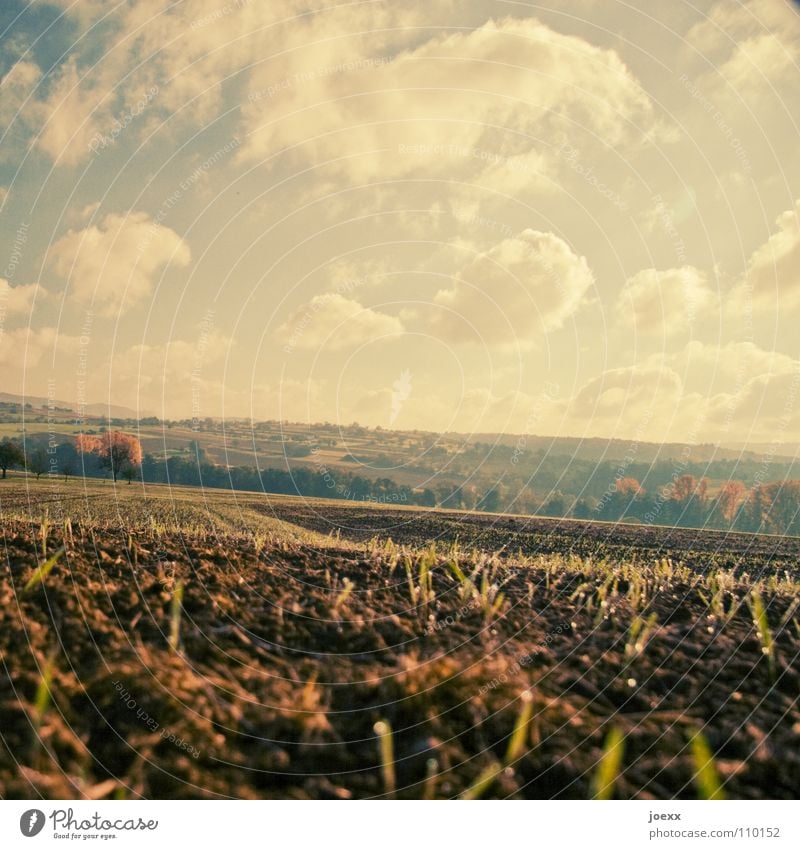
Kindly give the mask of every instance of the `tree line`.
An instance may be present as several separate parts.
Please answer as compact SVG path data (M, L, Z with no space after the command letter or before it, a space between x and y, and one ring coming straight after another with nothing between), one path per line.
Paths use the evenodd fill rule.
M768 482L729 479L714 487L706 477L673 473L666 483L651 485L649 491L635 476L613 476L599 497L584 494L578 497L555 490L544 498L520 481L462 485L437 481L425 488L413 488L386 477L374 478L313 463L284 469L222 466L212 462L198 443L193 443L191 454L166 458L144 453L136 436L111 429L96 436L80 434L75 441L53 445L46 439L28 439L25 443L7 438L0 441L0 469L4 479L8 468L24 468L34 475L87 476L161 483L379 503L475 510L486 512L513 512L564 518L611 521L632 521L646 524L740 530L754 532L800 535L800 479ZM597 463L592 473L595 482L608 479L613 463L605 471ZM664 480L663 471L650 475L656 480Z
M652 492L647 492L637 479L630 477L619 479L609 493L590 509L584 504L577 512L579 518L591 518L591 513L604 520L634 520L648 524L693 527L706 527L766 533L800 535L800 480L787 480L765 483L757 482L749 486L739 480L727 480L712 492L708 479L684 474L676 476L671 483Z

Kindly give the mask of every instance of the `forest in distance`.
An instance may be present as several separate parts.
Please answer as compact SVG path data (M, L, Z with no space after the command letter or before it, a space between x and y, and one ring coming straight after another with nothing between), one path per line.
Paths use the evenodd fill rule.
M210 421L190 430L187 423L119 420L109 428L96 422L84 432L55 436L29 423L24 436L5 436L0 444L0 467L23 469L36 476L104 478L299 496L385 504L606 521L622 521L654 525L800 535L800 464L795 458L720 450L720 458L703 457L705 446L677 446L673 456L654 455L645 442L641 450L611 451L609 459L563 453L563 446L548 450L535 443L525 451L516 443L485 442L457 443L425 433L415 441L408 433L353 427L343 440L334 439L325 425L309 426L274 439L284 424L272 423L263 444L253 438L251 455L233 449L242 441L233 435L226 436L224 456L215 445L216 425ZM159 446L153 433L159 428L179 435Z

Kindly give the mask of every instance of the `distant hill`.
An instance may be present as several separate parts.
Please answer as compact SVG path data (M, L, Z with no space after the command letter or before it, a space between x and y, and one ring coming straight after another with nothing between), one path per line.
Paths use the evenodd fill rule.
M104 418L126 418L135 419L153 416L153 413L145 410L137 411L131 408L118 405L98 403L86 404L83 410L85 416ZM22 396L8 393L0 392L0 403L15 404L30 404L36 409L47 409L50 404L62 410L78 411L76 404L57 399L50 399L40 396Z
M744 460L761 461L765 455L771 455L775 459L795 459L800 457L800 445L788 443L775 445L765 444L751 444L746 448L736 444L718 445L711 443L692 445L684 443L662 443L638 442L629 439L601 438L556 437L532 435L478 433L460 436L469 444L484 443L514 446L522 439L527 452L540 450L550 455L565 455L592 461L615 461L630 455L635 462L651 463L679 458L688 452L692 462L708 462L712 460Z
M518 447L529 458L538 453L554 458L559 457L598 463L617 463L625 459L627 464L650 464L679 460L699 464L721 461L761 463L768 459L770 465L800 460L800 443L751 443L745 447L739 443L717 444L657 443L615 438L594 437L590 438L515 434L479 433L466 434L453 431L442 434L426 431L398 431L349 425L340 428L330 423L273 422L253 422L233 417L223 421L215 418L209 419L215 426L244 434L254 429L263 432L265 426L276 434L301 434L305 440L326 437L336 437L340 432L370 445L361 451L367 455L379 449L390 454L388 469L396 464L404 464L415 451L402 446L405 441L447 446L450 451L482 445L503 447L506 453ZM105 403L90 403L83 408L84 417L96 419L134 419L157 418L154 412ZM38 416L47 411L49 400L41 396L22 396L0 391L0 403L21 405L31 404ZM68 418L64 411L77 413L77 404L55 399L51 403L59 410L60 418ZM164 426L189 425L188 420L165 421ZM194 433L186 441L197 437L204 442L203 434Z

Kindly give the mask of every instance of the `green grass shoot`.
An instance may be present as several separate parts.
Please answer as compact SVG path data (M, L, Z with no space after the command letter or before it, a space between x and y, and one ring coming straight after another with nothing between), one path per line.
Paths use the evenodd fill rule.
M426 777L425 779L422 798L425 800L431 800L435 799L439 776L438 769L438 764L436 758L429 758L426 762Z
M750 597L750 608L753 618L753 622L757 631L757 635L762 647L762 652L768 660L770 678L774 681L776 676L775 643L761 595L754 588Z
M382 720L375 723L374 730L378 738L381 768L386 795L390 798L394 798L396 791L396 784L393 737L391 727L388 721Z
M42 720L52 700L51 689L51 684L55 668L55 660L52 656L46 662L42 668L34 699L34 724L37 730L40 728Z
M599 800L607 800L612 798L618 780L621 773L625 746L625 736L619 728L614 727L610 729L604 741L603 752L595 773L593 780L592 798Z
M465 800L474 800L482 797L504 770L504 765L496 760L483 770L479 775L475 782L462 794L461 798Z
M529 690L525 690L520 697L521 707L512 733L509 742L505 758L506 765L511 765L521 757L525 751L525 743L533 710L533 696Z
M28 593L37 586L42 583L61 557L65 552L65 547L62 546L47 560L36 569L31 577L25 585L23 589L23 593Z
M180 642L180 632L182 613L182 604L184 592L183 582L179 581L176 586L171 601L171 613L169 645L174 651L178 650Z
M725 794L719 775L712 751L704 735L698 731L691 737L690 746L694 771L694 779L700 798L706 800L720 800L725 799Z
M527 689L520 696L521 707L511 734L503 763L496 760L484 769L473 784L462 794L462 799L471 800L481 798L505 769L510 768L525 752L525 743L533 710L533 694Z

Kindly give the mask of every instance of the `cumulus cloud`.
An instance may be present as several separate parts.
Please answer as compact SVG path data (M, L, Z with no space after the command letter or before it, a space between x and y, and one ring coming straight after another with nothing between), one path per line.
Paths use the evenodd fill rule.
M143 212L136 212L127 215L109 214L102 221L79 230L70 230L55 243L49 253L49 260L54 271L68 281L69 296L82 303L93 303L103 312L111 314L123 307L129 308L150 296L155 286L159 272L170 266L181 268L189 264L191 257L188 245L170 228L160 225Z
M787 41L800 34L800 19L789 3L775 3L770 0L742 0L732 3L722 0L713 5L698 23L692 26L686 36L686 40L703 53L715 57L736 52L739 46L759 36L770 33L782 33Z
M718 302L717 298L704 273L690 266L665 270L649 269L642 270L627 280L619 296L616 309L618 321L624 328L644 337L670 337L690 331L697 322L704 320L712 313Z
M220 416L224 408L221 402L224 385L224 361L233 344L230 338L215 328L201 328L196 339L172 339L166 344L138 344L118 351L105 366L99 364L92 372L88 391L95 397L107 396L112 402L182 418Z
M46 293L36 284L12 286L6 279L0 277L0 317L4 314L13 315L23 315L31 312L35 299L44 297Z
M585 258L577 255L565 242L554 234L528 229L517 236L503 240L488 251L477 256L460 269L453 287L441 290L435 295L434 304L440 308L433 317L434 328L445 337L457 341L482 341L489 344L518 345L529 347L563 324L583 303L595 280Z
M471 30L436 35L416 46L382 45L389 53L379 53L371 38L328 40L309 51L291 51L254 69L243 113L246 142L241 155L261 159L283 148L295 148L296 156L318 163L336 159L335 168L356 178L405 176L414 173L485 175L495 172L499 186L509 188L538 179L542 167L531 136L547 127L562 126L565 118L591 129L613 145L630 137L634 125L651 114L650 101L615 51L593 46L582 39L558 33L536 20L506 18L487 22Z
M563 419L571 433L582 428L586 434L660 442L724 442L732 440L789 442L800 428L800 361L787 362L778 355L774 360L765 352L739 343L719 349L723 352L735 349L744 362L745 370L727 374L727 390L716 383L711 387L693 388L694 379L678 373L679 361L687 352L660 363L651 359L640 365L608 370L586 382L563 406ZM697 356L710 360L714 354L709 346L702 351L696 346L686 347ZM752 376L752 372L768 366L775 365L778 371Z
M332 350L339 350L356 346L382 338L398 336L404 332L404 327L399 319L364 306L337 293L316 295L311 301L295 310L289 318L278 330L278 338L286 351L301 350L313 350L326 347Z
M731 85L738 95L757 94L761 92L765 85L779 84L787 79L787 74L797 75L797 60L800 56L796 45L784 39L776 33L770 32L751 37L740 42L731 56L718 70L719 75Z
M686 393L680 377L671 367L655 364L645 364L608 370L585 382L573 396L562 404L562 421L570 433L581 433L591 436L607 436L611 434L618 438L658 441L687 439L691 441L697 440L704 424L701 397Z
M734 124L741 129L757 114L759 123L770 123L770 110L785 112L786 107L780 99L794 95L800 57L800 19L792 3L775 3L770 0L742 0L733 4L724 0L713 6L707 15L687 33L686 41L704 56L703 65L698 74L700 89L704 98L712 97L717 108L724 109L715 118L720 125ZM687 57L687 63L695 62L697 54L693 51ZM747 106L747 113L742 112L743 100ZM769 127L762 126L762 132L770 133Z
M783 310L795 308L800 302L800 199L793 208L782 213L776 220L777 231L762 245L755 250L749 259L745 274L733 293L733 309L751 308L757 310Z
M68 59L48 74L47 92L28 108L29 117L40 129L37 146L60 164L75 165L92 154L92 140L100 136L108 137L122 124L125 137L139 140L155 114L201 123L211 119L219 113L222 91L221 80L256 59L275 35L268 25L300 5L292 0L275 0L269 4L245 3L220 4L219 0L194 0L190 3L174 3L169 0L141 0L134 4L121 4L110 10L106 2L90 0L74 3L69 0L54 0L85 34L94 27L93 36L75 39ZM101 26L106 48L99 59L93 48ZM190 102L192 107L181 112Z
M56 332L56 328L46 327L35 329L27 327L0 332L0 365L6 380L17 379L19 382L16 388L22 387L25 382L26 372L44 362L46 356L54 360L56 355L74 352L77 347L78 338Z
M39 125L43 127L38 146L60 163L75 164L90 156L89 142L98 134L108 134L116 121L132 115L137 119L126 122L126 138L139 139L156 116L169 117L172 125L209 122L218 116L223 103L223 80L234 86L237 72L263 64L279 43L287 53L313 44L310 50L318 61L324 57L326 42L362 32L359 45L369 42L374 49L414 38L404 27L431 18L429 4L412 3L408 9L390 4L322 4L322 8L310 7L306 0L272 0L268 3L195 0L189 3L175 3L170 0L141 0L109 10L108 4L97 0L74 3L69 0L54 0L84 33L101 26L107 48L100 59L87 44L96 42L96 37L75 40L69 59L49 75L48 93L32 109ZM158 93L147 105L147 117L141 118L136 104L156 84ZM396 29L396 36L366 33L383 27ZM449 1L437 5L443 16L453 6ZM353 45L345 50L352 55Z
M791 357L775 351L767 351L751 342L729 342L722 344L708 344L694 339L680 351L663 357L655 356L648 361L652 364L657 363L668 366L680 374L686 388L701 391L705 394L715 394L723 392L738 392L751 380L762 376L790 373L797 369L800 363Z
M15 62L0 79L0 125L4 131L19 115L24 103L33 93L42 76L41 69L33 62L21 59Z
M26 109L26 104L33 96L42 76L41 69L33 62L25 60L17 60L0 80L0 142L0 159L17 159L19 145L26 143L25 135L31 126L30 110Z
M709 402L709 422L719 430L733 428L736 433L743 436L777 443L795 441L800 428L800 362L793 370L778 374L766 374L752 379L738 392L714 396Z

